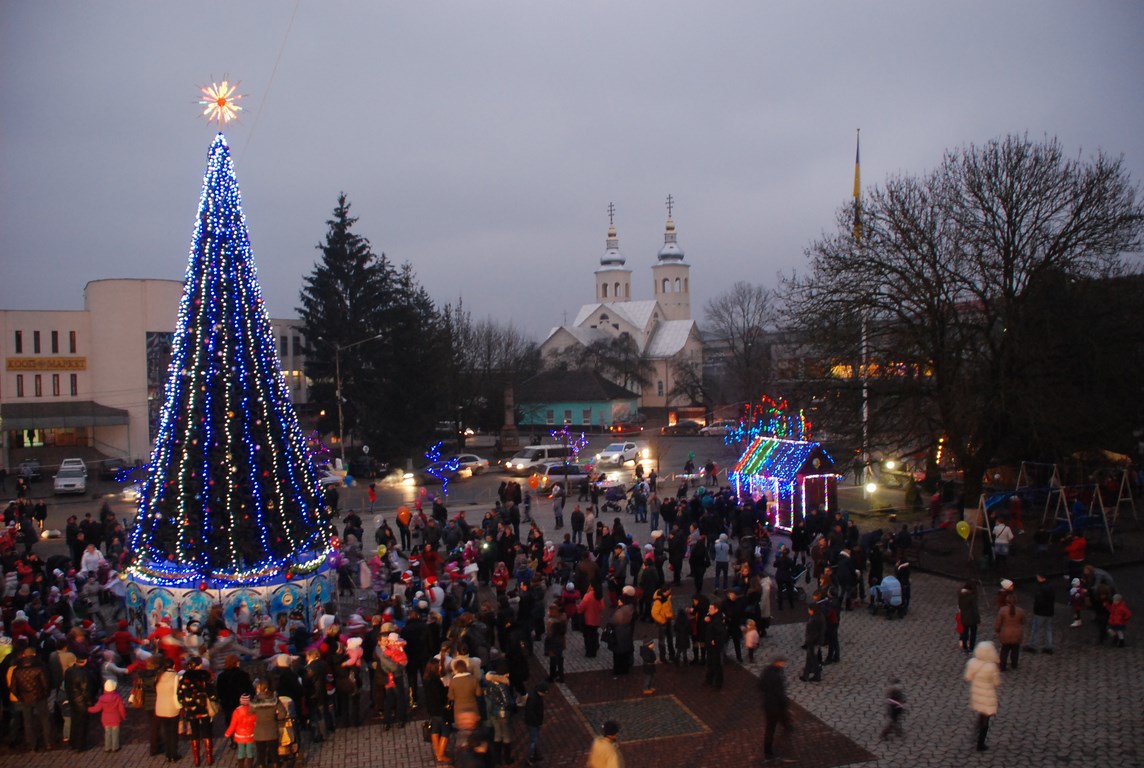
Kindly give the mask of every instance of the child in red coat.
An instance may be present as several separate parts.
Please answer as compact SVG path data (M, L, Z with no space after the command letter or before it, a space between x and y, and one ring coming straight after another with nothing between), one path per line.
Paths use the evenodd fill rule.
M1125 647L1125 632L1127 624L1132 617L1132 613L1120 594L1114 594L1108 607L1108 629L1109 635L1115 638L1119 647Z
M113 680L106 680L104 684L104 692L93 706L87 708L89 713L100 713L105 739L104 752L118 752L120 748L120 726L126 718L126 708L122 698L117 691L117 683Z
M235 746L236 764L237 768L253 768L255 753L255 729L257 717L250 704L251 700L249 694L243 694L240 698L240 706L233 712L230 724L225 733L225 737L234 739Z

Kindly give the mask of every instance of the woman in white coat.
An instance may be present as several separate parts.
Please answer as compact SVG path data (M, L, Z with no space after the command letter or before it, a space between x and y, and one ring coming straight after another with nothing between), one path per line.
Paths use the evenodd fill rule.
M976 645L973 658L968 661L965 668L964 679L971 684L970 693L970 709L977 713L977 751L985 751L987 748L985 743L991 718L998 712L997 688L1001 681L999 662L999 653L991 641L983 641Z

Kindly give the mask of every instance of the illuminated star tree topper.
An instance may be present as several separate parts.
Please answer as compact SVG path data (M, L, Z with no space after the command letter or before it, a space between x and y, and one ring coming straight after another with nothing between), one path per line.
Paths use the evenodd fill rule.
M237 118L243 107L236 103L245 96L236 93L238 83L232 85L225 79L220 83L213 83L200 89L204 97L198 103L204 107L202 114L209 121L217 121L219 128Z

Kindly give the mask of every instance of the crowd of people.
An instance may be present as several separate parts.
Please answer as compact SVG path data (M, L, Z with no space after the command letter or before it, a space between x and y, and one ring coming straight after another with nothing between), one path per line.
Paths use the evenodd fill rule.
M643 693L654 694L657 666L701 666L704 686L721 691L728 657L752 663L777 611L806 605L802 681L820 682L825 666L842 661L841 617L865 606L892 619L905 617L910 605L910 530L863 532L839 512L812 511L774 547L766 500L739 499L729 488L684 485L661 498L654 473L629 489L639 511L610 514L604 495L587 488L568 515L569 529L549 538L525 503L530 494L513 481L502 483L494 507L471 522L466 511L450 512L441 498L420 500L377 526L369 553L362 518L350 509L341 519L342 546L336 563L339 593L354 596L352 611L331 604L311 627L296 614L275 642L259 642L260 616L241 628L226 624L219 605L206 618L181 624L165 616L145 638L128 631L121 579L123 528L111 515L68 521L68 555L40 562L33 548L4 553L3 633L0 637L0 728L10 747L87 750L98 714L107 752L119 750L123 722L139 717L152 754L176 762L188 746L194 765L213 764L219 738L232 745L240 768L290 765L304 743L320 744L342 729L376 724L387 731L405 729L415 716L439 765L505 765L541 763L548 686L563 682L570 635L580 633L585 658L609 652L615 678L641 671ZM963 649L974 654L965 673L972 686L982 746L996 706L987 689L997 672L1017 667L1024 638L1024 614L1009 583L998 598L997 632L1002 648L977 643L979 589L967 582L956 596ZM1071 587L1085 592L1075 611L1093 611L1100 638L1122 643L1130 613L1104 571L1083 565ZM776 728L790 726L782 656L772 657L761 674L765 752L773 757ZM1035 629L1025 650L1052 653L1052 587L1041 580L1033 608ZM608 722L590 748L589 767L620 766L619 723ZM886 693L888 720L883 739L902 733L903 687L893 680Z

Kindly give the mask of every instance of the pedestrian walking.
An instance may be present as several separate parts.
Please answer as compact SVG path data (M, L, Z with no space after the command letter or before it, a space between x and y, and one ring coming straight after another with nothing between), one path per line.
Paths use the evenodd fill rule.
M901 723L905 710L905 695L898 677L891 677L885 690L885 702L887 714L887 722L880 735L881 740L886 740L892 734L902 737L904 733Z
M775 758L774 741L777 726L782 725L786 735L793 730L790 718L789 700L786 693L784 674L787 659L778 655L767 666L760 678L759 684L762 694L765 720L764 743L764 757L768 760Z
M991 641L982 641L975 646L974 657L967 662L963 678L970 683L970 709L977 714L977 735L976 748L978 752L987 750L986 741L991 719L998 713L998 698L996 690L1001 682L998 651Z
M524 718L528 733L528 764L533 765L540 763L543 759L539 749L540 733L544 720L544 699L548 690L548 684L544 681L540 681L533 689L531 693L527 698L524 708Z
M587 762L587 768L623 768L623 760L622 755L616 743L621 726L615 720L608 720L602 725L601 735L594 738Z

